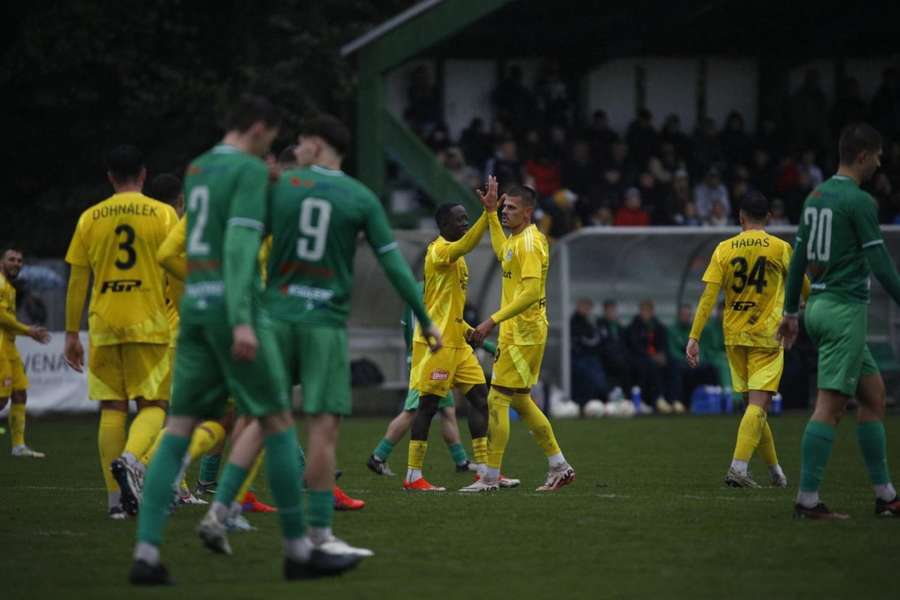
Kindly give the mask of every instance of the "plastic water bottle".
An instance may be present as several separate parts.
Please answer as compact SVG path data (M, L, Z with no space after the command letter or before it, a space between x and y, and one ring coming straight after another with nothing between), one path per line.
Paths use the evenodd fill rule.
M634 406L635 412L636 415L640 415L642 409L641 388L638 386L633 386L631 390L631 400Z
M771 410L771 414L781 415L783 408L783 399L781 393L777 393L772 397Z

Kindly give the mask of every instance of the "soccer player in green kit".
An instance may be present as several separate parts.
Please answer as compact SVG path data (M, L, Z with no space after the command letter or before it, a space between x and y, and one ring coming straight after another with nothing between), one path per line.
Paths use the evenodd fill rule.
M221 143L189 164L185 180L188 274L183 299L170 414L163 437L146 475L130 581L137 585L161 585L173 583L159 559L159 549L172 495L193 429L199 421L220 417L230 394L235 400L239 413L257 418L234 443L215 501L197 529L207 546L222 553L230 553L224 525L227 510L264 441L270 488L278 506L284 540L284 574L289 580L339 574L360 562L361 556L320 546L307 537L302 510L296 431L290 409L287 379L270 322L260 305L257 254L267 215L268 167L259 157L266 154L280 127L280 111L263 97L242 95L226 120L226 134Z
M363 233L394 288L414 311L434 352L441 347L441 334L428 315L409 266L400 253L380 202L369 189L339 169L350 147L350 133L340 121L326 114L306 121L295 152L300 169L286 170L272 188L269 221L273 237L264 302L274 322L280 350L287 366L289 381L302 384L304 409L308 417L307 462L305 476L309 489L308 521L311 539L317 544L345 544L334 537L331 530L336 446L341 418L351 413L350 373L346 326L353 284L353 261L359 233Z
M877 219L877 207L874 199L859 188L880 166L882 143L880 133L865 123L849 125L842 133L839 142L840 165L837 174L818 186L806 199L788 272L784 314L778 333L788 349L796 339L798 328L798 305L803 275L808 269L812 285L805 313L806 329L817 346L819 358L816 407L802 438L801 479L794 512L796 517L815 519L848 519L848 514L831 511L820 501L818 492L834 441L835 431L850 397L855 395L859 403L857 414L859 443L876 497L875 515L900 517L900 503L889 475L884 425L885 399L884 382L866 344L870 273L875 276L895 302L900 303L900 277L885 247Z

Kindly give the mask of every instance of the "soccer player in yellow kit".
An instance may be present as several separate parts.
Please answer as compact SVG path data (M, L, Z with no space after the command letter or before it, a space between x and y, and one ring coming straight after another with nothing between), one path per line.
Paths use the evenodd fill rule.
M25 444L26 407L28 382L23 363L14 342L17 335L26 335L43 344L49 343L50 336L44 327L23 324L16 319L16 291L11 282L18 276L23 264L23 255L19 249L9 247L3 249L0 259L0 411L4 408L11 397L12 402L8 416L12 447L11 452L14 457L44 458L46 454L33 450Z
M443 347L436 352L430 350L421 326L417 324L413 342L412 361L419 378L414 387L419 393L419 402L412 424L408 455L408 467L403 489L422 491L444 491L445 488L432 485L422 475L430 424L438 409L439 403L454 387L463 393L470 404L469 421L475 463L483 468L487 460L488 415L484 372L465 336L471 328L463 318L468 282L468 270L464 255L475 248L484 234L491 212L496 216L497 181L491 176L482 199L485 210L472 227L468 228L468 216L464 207L458 204L442 204L434 217L441 233L427 248L424 266L424 299L426 308L443 336Z
M124 145L113 148L108 157L108 177L115 191L113 196L85 210L80 217L65 258L71 267L67 294L65 359L78 373L84 370L84 351L78 336L84 303L91 274L93 281L88 324L90 344L88 368L88 392L90 398L101 402L98 443L102 469L106 484L110 517L118 519L137 513L144 470L138 459L147 451L164 423L171 384L170 348L171 335L165 301L165 276L156 259L158 249L178 221L174 207L144 196L141 191L146 175L141 152L133 146ZM128 400L137 400L138 412L126 436Z
M499 322L500 326L499 341L488 399L489 421L488 465L484 476L462 491L479 491L498 488L502 460L509 436L509 406L517 411L548 459L549 469L545 482L536 491L554 491L574 481L576 472L567 462L557 442L551 424L530 396L531 388L537 383L546 343L548 327L545 286L549 264L549 246L546 238L531 221L536 202L534 190L523 186L511 186L501 200L504 223L512 233L507 239L495 212L488 215L492 246L502 268L501 308L471 332L470 341L480 344Z
M699 365L700 337L722 288L726 294L723 322L726 351L735 392L747 395L747 407L740 423L732 462L725 478L725 484L735 487L759 487L748 472L748 464L757 446L769 469L772 485L786 488L788 480L778 462L773 436L767 420L767 410L773 394L777 392L784 364L784 349L775 336L781 317L784 301L784 283L792 252L790 244L764 231L770 210L767 199L757 192L750 192L741 203L740 220L743 232L718 244L703 277L706 286L697 308L686 348L686 358L691 367ZM808 279L804 286L804 295L809 294Z

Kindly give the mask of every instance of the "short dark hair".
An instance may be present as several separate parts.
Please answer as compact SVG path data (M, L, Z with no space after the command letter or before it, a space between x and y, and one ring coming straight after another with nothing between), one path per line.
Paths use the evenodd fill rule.
M24 255L24 252L21 245L13 242L6 242L0 246L0 258L4 258L6 254L11 251Z
M745 194L740 203L740 210L751 219L756 222L765 222L770 210L768 199L761 193L752 189Z
M138 178L144 166L144 159L141 151L135 146L127 144L122 144L111 149L107 156L107 170L116 181L124 182L134 180Z
M351 135L349 129L338 119L331 115L322 113L306 119L301 127L300 136L314 136L322 138L327 143L341 156L346 156L349 151L351 142Z
M282 150L278 156L278 163L281 165L292 165L296 164L297 160L294 152L297 146L292 143Z
M872 152L876 152L882 148L882 138L879 132L870 125L863 122L859 122L848 125L844 128L839 139L839 156L841 164L849 166L853 164L860 153L865 151Z
M536 206L536 198L537 198L535 190L529 186L517 184L510 184L505 189L504 194L510 197L517 197L522 198L524 205L528 207L535 208Z
M439 229L443 228L450 216L452 210L456 207L462 205L458 203L447 202L439 205L435 213L435 221Z
M280 127L283 118L282 111L267 98L262 96L249 94L242 94L229 111L225 120L225 130L245 132L255 123L262 121L270 128Z
M161 173L152 178L145 186L144 190L144 194L149 197L159 201L174 205L177 201L182 191L182 182L180 178L171 173Z

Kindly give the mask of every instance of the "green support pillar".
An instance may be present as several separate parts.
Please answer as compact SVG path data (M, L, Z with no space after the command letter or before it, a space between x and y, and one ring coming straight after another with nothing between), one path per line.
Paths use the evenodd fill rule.
M384 122L382 116L384 112L384 78L380 72L368 65L363 64L360 70L359 90L357 97L357 170L359 179L380 197L384 194L385 169L384 134ZM368 62L369 55L363 54L363 63Z

